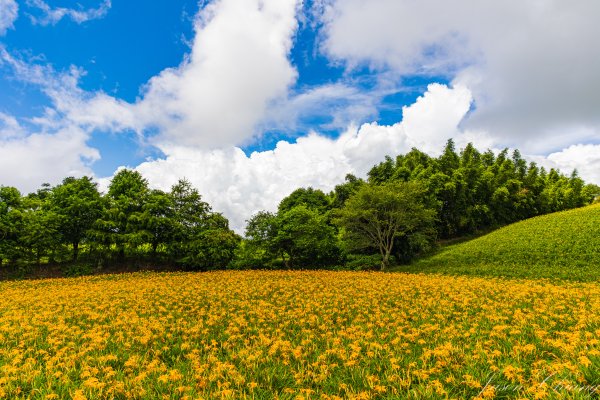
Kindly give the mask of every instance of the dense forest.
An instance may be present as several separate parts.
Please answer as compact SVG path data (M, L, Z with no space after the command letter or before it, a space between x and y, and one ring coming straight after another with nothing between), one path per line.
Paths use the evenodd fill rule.
M281 201L276 212L261 211L248 219L244 239L230 229L227 219L202 200L200 193L186 180L182 179L167 192L149 188L148 182L136 171L122 169L114 176L105 194L100 193L95 183L88 177L78 178L68 177L55 187L45 184L36 192L24 196L16 188L0 186L0 267L7 270L22 271L60 265L65 274L91 273L109 266L132 266L142 268L149 264L196 270L231 268L386 268L391 264L406 263L434 247L439 240L455 238L489 230L530 217L587 205L600 193L599 186L584 183L575 172L568 177L553 169L548 171L524 160L518 151L480 152L470 144L458 153L450 139L440 157L432 157L416 149L395 158L388 157L370 170L366 181L349 174L330 194L310 188L299 188Z

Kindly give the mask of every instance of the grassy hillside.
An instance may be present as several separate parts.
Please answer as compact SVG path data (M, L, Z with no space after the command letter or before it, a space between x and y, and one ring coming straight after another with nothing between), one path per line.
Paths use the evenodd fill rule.
M400 268L413 272L432 272L450 274L539 278L555 278L585 280L595 280L600 278L600 203L583 208L541 216L513 224L471 241L451 246L428 258L419 261L408 267Z

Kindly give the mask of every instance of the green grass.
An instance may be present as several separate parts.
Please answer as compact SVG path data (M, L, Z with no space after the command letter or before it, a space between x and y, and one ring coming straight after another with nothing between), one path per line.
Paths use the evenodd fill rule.
M449 246L429 257L420 260L409 266L398 267L399 271L436 273L460 275L497 276L520 278L553 278L590 281L600 279L600 203L592 206L537 217L510 225L468 242Z

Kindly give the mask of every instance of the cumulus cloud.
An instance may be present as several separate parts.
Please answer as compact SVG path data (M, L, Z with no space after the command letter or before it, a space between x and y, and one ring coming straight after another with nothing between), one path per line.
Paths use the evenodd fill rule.
M594 182L600 185L600 145L588 144L572 145L558 152L551 153L547 157L547 161L546 165L557 168L566 173L576 169L581 177L588 182Z
M256 124L262 119L269 102L287 94L287 90L297 77L296 71L290 63L288 57L297 23L295 17L297 0L221 0L210 4L201 10L196 20L196 33L190 56L178 67L166 70L150 80L145 89L143 99L136 106L137 117L142 119L147 125L158 127L161 133L158 140L163 142L213 147L245 143L254 136Z
M150 131L159 133L151 139L157 143L201 146L215 148L220 146L245 144L257 135L256 126L262 120L269 105L279 98L286 96L289 86L295 82L297 74L288 58L297 24L295 16L297 0L220 0L206 5L195 19L195 36L191 50L179 66L166 69L152 79L144 86L140 98L134 103L128 103L102 92L88 93L77 87L82 71L74 68L57 78L48 72L48 67L27 65L0 48L4 62L11 66L20 79L40 85L53 103L53 109L75 124L93 129L114 130L134 129L141 136Z
M106 16L111 7L111 0L104 0L97 8L83 9L77 9L61 7L52 7L42 0L28 0L27 5L38 10L42 13L42 16L37 16L29 15L31 22L36 25L40 25L44 26L49 25L54 25L64 18L69 18L78 24L80 24L91 20L100 19Z
M16 137L17 135L0 136L0 181L2 185L14 186L26 192L33 191L40 187L41 183L48 182L52 184L58 184L64 177L73 176L94 175L89 167L89 163L100 158L97 150L91 148L85 143L89 138L86 133L75 128L68 128L51 134L47 133L41 133L31 134L25 137Z
M432 0L416 1L394 0L325 0L322 50L331 58L345 63L349 68L366 65L379 70L392 70L403 76L414 74L446 77L468 87L473 93L475 108L463 125L468 128L488 131L507 146L518 146L529 152L546 153L579 142L600 141L600 114L596 111L600 89L600 52L596 51L600 28L596 16L600 14L600 3L593 0L566 2L558 0L532 1L475 2L470 0L443 2Z
M152 185L166 190L180 178L185 177L195 185L215 209L222 212L230 219L232 227L242 233L247 218L259 210L274 210L281 199L299 187L308 186L328 191L343 181L346 174L351 173L364 177L370 168L388 155L394 156L415 146L433 153L440 151L448 138L455 136L460 144L478 137L473 134L468 135L458 131L457 127L469 108L471 100L470 92L464 87L450 88L444 85L432 84L424 95L409 107L404 107L404 120L391 126L382 126L375 123L365 124L359 127L350 127L337 138L328 138L313 132L297 139L295 143L280 141L273 150L252 153L248 157L241 149L234 147L210 151L178 146L164 146L160 149L166 154L166 158L143 163L136 168L149 180Z
M0 36L4 35L8 29L13 27L13 22L17 19L18 15L18 6L15 0L0 0Z
M158 146L173 147L190 145L214 148L245 143L256 135L255 125L263 118L269 103L286 94L297 74L288 58L297 24L295 15L298 4L296 0L219 0L206 5L198 14L195 23L195 38L190 52L179 66L162 71L145 85L139 99L131 104L101 92L86 92L79 87L79 80L85 72L77 67L58 72L50 66L32 63L15 56L0 45L0 67L13 78L39 87L48 97L51 103L40 116L31 119L25 136L16 140L17 133L23 135L22 131L15 129L16 118L2 114L2 126L13 126L2 131L4 140L0 144L3 151L13 151L17 155L29 145L44 142L58 143L61 139L70 137L64 132L78 132L72 142L77 145L66 169L48 157L20 158L8 157L2 161L6 171L11 169L8 162L14 163L12 170L25 160L40 171L31 178L21 183L20 187L36 186L58 174L73 170L89 171L88 165L99 156L85 146L85 139L97 130L116 132L131 129ZM67 16L83 21L83 16L61 9L56 13L42 2L34 0L31 4L47 11L51 22ZM5 183L18 182L23 176L17 175ZM108 1L96 11L111 5Z
M537 24L547 23L556 41L555 21L562 6L552 1L537 4L537 14L530 10L531 4L489 5L493 10L465 1L456 2L457 12L448 4L436 4L436 8L452 18L443 18L424 12L434 3L374 0L367 5L357 0L340 0L325 6L323 48L330 57L346 62L349 68L367 63L385 79L410 74L446 74L453 78L453 85L431 84L415 103L403 108L403 121L390 125L368 123L343 129L349 121L362 120L377 114L379 93L368 93L343 81L312 88L296 93L290 91L298 76L288 57L297 27L297 0L218 0L205 6L197 16L191 50L179 66L162 71L146 84L135 102L129 103L102 92L86 92L78 86L84 71L76 67L58 73L49 66L32 64L15 57L0 46L0 65L17 79L39 87L52 101L43 114L28 121L26 130L14 116L0 113L0 182L33 191L42 182L54 183L68 175L91 174L90 165L101 156L86 144L92 132L134 130L143 139L157 146L166 157L145 162L136 167L156 187L167 189L181 177L189 178L216 210L224 213L238 232L243 231L244 220L260 209L274 210L281 199L298 187L309 186L327 191L343 181L348 172L364 177L369 169L386 155L394 156L416 147L434 155L440 152L448 138L454 138L459 148L472 141L478 148L518 147L528 154L552 154L539 160L567 171L576 167L584 178L598 181L598 144L566 146L599 138L590 111L573 109L587 92L568 97L543 99L536 82L533 88L520 72L511 70L519 56L529 69L538 59L510 46L527 48L532 42L521 44L509 34L498 36L508 20L531 41L527 34L542 35L532 15L544 16ZM287 122L327 113L332 116L331 128L343 130L335 139L312 131L293 142L280 141L273 150L245 154L238 146L255 139L264 127L283 127ZM524 91L514 102L524 111L500 115L519 85L508 81L513 76ZM538 136L521 134L523 130L508 131L509 124L520 122L541 132ZM562 101L562 109L543 123L540 112ZM569 27L581 18L576 12L559 16ZM582 65L582 74L594 88L598 80ZM483 17L479 21L485 28L459 12L468 10ZM579 76L562 75L576 88L581 84ZM558 67L552 64L539 75L555 76ZM527 101L548 101L532 106L532 115L526 115ZM540 57L549 62L555 60L540 49ZM560 54L564 46L557 40L555 50ZM565 81L554 81L550 84L564 88ZM564 32L567 38L580 37L573 32ZM583 1L572 7L594 6ZM548 87L547 94L555 93L556 87ZM105 188L109 177L100 180Z

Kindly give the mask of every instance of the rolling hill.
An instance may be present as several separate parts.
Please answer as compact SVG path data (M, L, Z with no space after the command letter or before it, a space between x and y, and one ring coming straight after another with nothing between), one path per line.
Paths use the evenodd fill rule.
M529 278L554 278L580 280L595 280L600 278L600 203L585 207L536 217L504 227L486 235L470 241L446 247L434 255L420 260L407 267L400 267L401 271L467 275L494 276Z

